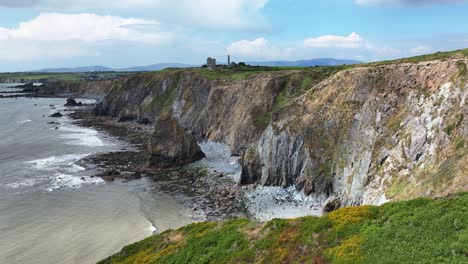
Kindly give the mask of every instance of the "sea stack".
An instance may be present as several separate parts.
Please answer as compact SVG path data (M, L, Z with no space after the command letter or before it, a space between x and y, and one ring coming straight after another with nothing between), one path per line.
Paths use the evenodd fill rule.
M171 114L164 114L157 119L155 123L155 130L151 136L149 146L150 158L149 162L151 166L158 167L168 167L186 164L201 159L205 156L194 137L180 126Z

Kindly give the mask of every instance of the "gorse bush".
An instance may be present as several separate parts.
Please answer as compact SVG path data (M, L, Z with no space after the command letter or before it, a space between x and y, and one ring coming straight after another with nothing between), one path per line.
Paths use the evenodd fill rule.
M422 198L406 202L389 203L379 207L371 206L352 207L340 209L322 217L307 217L296 219L276 219L263 224L243 219L232 220L224 222L209 222L192 224L177 230L170 230L126 247L121 252L99 263L268 263L396 263L468 263L468 193L463 193L455 196L434 200Z

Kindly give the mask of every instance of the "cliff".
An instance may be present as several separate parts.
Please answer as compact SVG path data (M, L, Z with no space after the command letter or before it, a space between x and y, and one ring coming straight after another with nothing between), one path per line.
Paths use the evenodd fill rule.
M38 94L42 95L65 96L82 96L96 99L101 100L122 80L95 81L67 81L52 79L47 79L43 81L43 85L39 87Z
M388 200L407 199L422 196L441 196L468 189L467 160L465 143L468 132L465 116L468 111L465 104L467 93L467 60L463 57L440 60L417 62L399 62L371 65L328 67L250 72L212 72L200 69L166 70L161 72L138 74L114 83L97 109L98 113L117 117L122 121L134 120L153 125L159 116L170 113L195 141L212 140L227 143L236 155L243 155L243 170L241 183L280 186L294 186L303 193L331 199L337 205L380 204Z
M246 152L242 181L246 183L258 183L265 185L295 186L307 194L337 197L342 205L380 204L390 199L406 199L423 196L438 196L468 189L468 161L465 144L468 133L466 117L467 77L466 59L453 60L395 64L355 68L342 71L308 90L307 92L291 101L279 111L273 121L263 133L260 140Z
M149 148L157 151L150 160L153 165L158 165L161 152L165 160L186 161L201 157L196 141L209 140L224 142L230 146L234 155L242 155L242 171L241 184L252 184L287 187L292 186L308 195L319 196L330 201L329 207L366 204L380 204L389 200L403 200L423 196L440 196L468 190L468 168L466 143L468 132L466 103L468 71L468 50L440 53L396 61L350 66L301 68L295 69L252 67L211 71L206 69L170 69L152 73L143 73L112 81L47 83L40 91L46 94L79 94L102 99L95 109L97 114L116 117L121 122L134 121L154 126L156 131L149 140ZM171 116L171 125L184 140L178 140L166 130L155 122L163 116ZM155 142L163 143L165 134L171 143L172 149L161 149ZM186 157L166 156L177 150L191 149L190 153L177 152Z
M339 71L343 67L322 67L302 70L280 70L241 72L213 72L203 69L167 70L155 73L138 74L131 77L115 86L96 109L98 113L116 117L122 121L135 120L142 123L153 124L159 115L171 113L185 129L191 132L197 140L209 140L226 142L232 149L234 154L242 155L251 144L259 139L261 134L269 124L273 113L279 109L290 99L304 92L308 85L315 84Z

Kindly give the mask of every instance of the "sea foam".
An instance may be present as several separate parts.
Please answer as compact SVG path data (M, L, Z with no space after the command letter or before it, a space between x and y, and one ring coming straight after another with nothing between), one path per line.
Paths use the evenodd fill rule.
M27 180L15 182L7 184L6 185L8 188L15 189L30 187L31 187L37 184L38 183L38 179L25 179Z
M51 183L47 191L51 192L58 189L63 188L70 188L74 189L78 188L82 185L87 184L97 184L105 182L100 178L98 177L90 178L92 177L82 176L76 176L65 174L56 174Z
M70 154L68 155L56 156L52 156L48 158L35 160L28 162L40 170L64 170L71 173L85 170L84 168L75 164L78 161L90 155L91 154Z
M71 140L66 144L75 145L80 145L92 147L100 147L104 146L103 140L98 136L99 132L93 129L87 128L83 128L72 125L68 126L63 126L58 129L65 132L68 132L60 136L61 138Z

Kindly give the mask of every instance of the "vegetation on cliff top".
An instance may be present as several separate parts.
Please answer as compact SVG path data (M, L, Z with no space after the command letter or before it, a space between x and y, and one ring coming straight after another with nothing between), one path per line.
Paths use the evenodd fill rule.
M466 58L468 57L468 49L463 49L459 50L442 52L439 52L417 56L406 58L399 59L395 60L390 60L365 64L362 65L366 66L376 66L392 64L405 63L416 63L428 61L438 60L442 60Z
M315 72L314 68L327 71L331 70L335 73L345 68L368 66L377 66L402 63L416 63L434 60L442 60L462 58L468 57L468 49L462 49L453 51L440 52L412 57L393 60L351 65L331 66L309 67L279 67L257 66L243 65L231 68L220 66L214 71L204 68L187 68L183 69L175 68L169 68L154 72L148 72L149 74L160 73L164 73L174 71L192 71L199 74L204 77L212 80L214 79L227 78L231 80L241 80L257 74L290 71L294 72L309 71ZM0 79L19 79L29 80L52 79L67 81L78 81L86 79L86 75L93 74L101 78L118 74L125 75L135 74L138 72L123 72L119 73L115 72L78 73L51 73L29 72L19 72L15 73L0 73Z
M121 252L100 262L101 264L116 263L329 263L468 263L468 192L456 196L435 200L422 198L406 202L389 203L379 207L367 206L343 208L319 218L313 217L286 220L276 219L266 223L258 223L243 219L232 220L220 223L210 222L192 224L177 230L171 230L125 247Z

